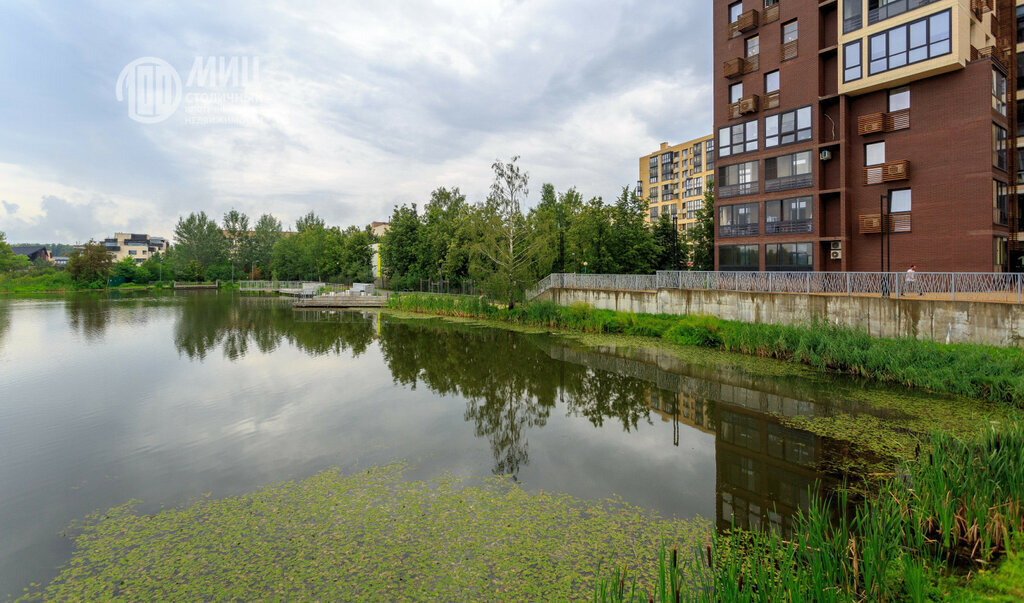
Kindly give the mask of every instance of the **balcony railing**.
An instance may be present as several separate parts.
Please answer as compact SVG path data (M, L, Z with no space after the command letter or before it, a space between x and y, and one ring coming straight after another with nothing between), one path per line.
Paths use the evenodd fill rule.
M774 91L766 94L765 97L765 104L764 108L768 110L780 107L780 91Z
M765 227L765 234L786 234L809 233L813 232L813 221L809 219L804 220L792 220L784 221L766 222Z
M813 185L813 173L808 173L765 180L765 193L809 187Z
M971 50L971 60L973 61L990 58L1002 67L1005 71L1010 63L1011 55L1010 51L1005 49L1001 49L995 46L989 46L978 49L972 45Z
M746 195L754 194L758 193L759 185L759 181L751 182L730 185L721 185L716 192L718 198L725 198Z
M730 38L734 38L744 33L757 28L759 24L758 14L758 10L750 10L740 15L737 20L729 24L730 32Z
M902 14L906 12L931 3L938 0L895 0L868 11L868 24L872 25L886 19Z
M759 109L759 97L756 95L751 95L742 98L738 101L729 105L729 118L732 119L738 118L746 114L757 112Z
M863 185L869 185L878 184L895 181L905 180L909 178L909 160L896 160L877 165L863 168Z
M723 62L723 75L727 78L732 78L756 71L759 67L759 55L754 55L750 57L739 57Z
M876 113L864 115L858 117L858 134L863 136L876 133L889 132L910 128L910 112L908 108L904 110L888 113Z
M798 57L798 40L793 40L782 45L780 51L780 61L786 61Z
M759 235L759 224L755 222L756 223L732 225L719 225L719 237L723 238L734 237L755 236Z
M994 10L994 0L971 0L971 9L979 20L981 19L983 14Z
M764 9L763 14L762 24L766 24L771 23L779 19L780 15L780 7L778 3L769 6Z

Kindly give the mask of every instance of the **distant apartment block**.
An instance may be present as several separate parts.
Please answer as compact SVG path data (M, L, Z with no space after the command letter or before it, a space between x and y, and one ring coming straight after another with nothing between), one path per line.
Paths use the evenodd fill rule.
M138 265L142 263L156 253L165 253L170 245L164 237L151 237L146 234L116 233L113 238L104 239L104 244L115 262L121 261L128 257L133 258Z
M381 237L389 231L390 227L390 222L383 222L375 221L370 224L371 233L377 237Z
M913 263L919 271L989 272L1020 268L1021 228L1016 189L1024 170L1017 154L1017 129L1024 125L1024 112L1016 102L1019 42L1024 42L1024 17L1015 0L714 0L714 130L717 136L716 219L716 268L726 270L905 271Z
M695 224L695 213L702 207L704 191L714 176L714 139L711 135L671 146L663 142L660 149L639 159L639 176L636 193L649 202L648 224L654 224L664 215L669 216L678 230L687 230Z

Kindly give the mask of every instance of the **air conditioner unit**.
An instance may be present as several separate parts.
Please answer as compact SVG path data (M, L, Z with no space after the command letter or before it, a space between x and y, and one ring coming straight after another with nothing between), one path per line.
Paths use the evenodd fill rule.
M830 259L833 260L841 260L842 258L842 251L840 250L835 249L830 251Z
M819 156L822 161L828 161L832 158L832 154L831 151L826 149L827 150L824 150L820 151Z
M830 244L830 249L833 250L840 250L842 249L842 245L841 241L831 241Z

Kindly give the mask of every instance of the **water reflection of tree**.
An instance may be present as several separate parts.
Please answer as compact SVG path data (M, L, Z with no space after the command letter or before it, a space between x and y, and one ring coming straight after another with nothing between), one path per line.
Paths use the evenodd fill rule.
M76 332L80 331L85 338L90 341L97 341L103 338L111 321L111 309L110 302L105 295L93 294L77 294L67 298L65 307L70 328Z
M0 343L1 345L5 336L10 327L10 307L8 303L0 300Z
M570 413L585 416L598 427L611 416L619 420L627 431L636 427L638 420L649 415L646 397L647 386L634 379L554 359L545 351L546 341L532 341L531 336L505 331L464 327L447 323L408 323L387 319L382 326L381 348L395 381L414 389L421 381L438 394L458 394L468 399L464 418L474 424L476 436L488 438L494 456L496 473L515 475L529 461L528 429L544 426L557 400L563 402Z
M193 359L203 360L212 350L221 347L225 357L234 360L241 359L255 349L262 353L272 352L284 343L288 343L312 356L337 355L350 350L353 356L362 355L374 339L373 317L353 312L338 313L330 320L297 321L296 312L288 301L274 298L242 298L228 294L207 295L199 294L184 296L174 332L174 342L178 351Z

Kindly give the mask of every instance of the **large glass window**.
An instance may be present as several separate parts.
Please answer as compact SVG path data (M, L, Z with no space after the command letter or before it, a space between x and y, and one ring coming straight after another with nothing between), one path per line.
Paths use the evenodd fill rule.
M843 33L847 33L862 28L862 12L863 0L843 0Z
M719 206L719 237L755 236L759 234L759 203L746 203L744 204Z
M1008 194L1009 188L1007 184L997 180L993 180L993 221L995 224L1006 225L1008 222Z
M765 118L765 148L794 143L811 139L812 135L811 118L812 114L811 107L807 106L796 110L769 116Z
M765 245L765 262L766 270L787 271L798 271L811 270L813 266L813 243L779 243Z
M871 25L886 19L897 16L911 10L931 3L938 0L868 0L868 24Z
M889 213L905 213L912 211L912 198L911 189L900 189L889 191Z
M738 20L742 13L742 2L736 2L728 6L729 19L729 23L733 23Z
M1007 134L1006 130L997 124L993 124L993 163L998 169L1007 170Z
M993 109L1003 116L1007 116L1007 87L1006 76L996 68L993 68L992 75L992 92L993 98L992 103Z
M862 41L858 40L844 45L844 82L853 81L862 78Z
M732 271L741 270L758 271L759 267L759 245L724 245L718 247L719 257L719 269Z
M808 150L778 157L770 158L765 160L765 192L788 190L797 188L810 187L813 183L812 160L812 151Z
M731 165L719 168L719 178L717 184L717 196L723 198L758 193L759 175L757 160L743 163Z
M756 119L747 122L725 127L719 129L719 157L725 157L758 150L758 123Z
M950 53L951 49L951 12L947 10L888 30L869 37L869 75L873 75Z
M879 165L885 163L885 142L869 143L865 145L865 166L870 166Z
M804 233L813 232L813 201L811 196L802 196L793 198L777 200L770 200L765 202L765 234Z

